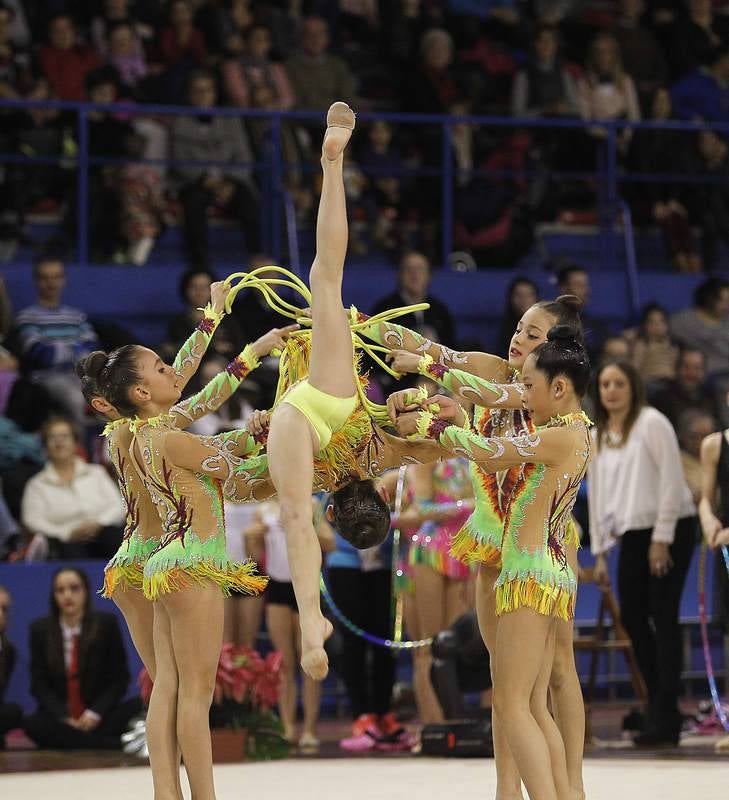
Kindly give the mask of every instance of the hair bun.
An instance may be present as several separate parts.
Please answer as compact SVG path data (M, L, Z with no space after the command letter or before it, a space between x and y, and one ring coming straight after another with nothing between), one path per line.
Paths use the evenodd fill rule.
M99 376L102 370L107 366L109 359L108 355L103 351L94 351L84 358L80 359L76 365L76 374L80 379L88 378L98 383Z
M575 295L571 294L565 294L557 297L554 302L558 303L567 309L577 314L581 313L584 305L581 299Z
M554 343L559 346L564 347L576 347L580 346L578 331L569 325L563 324L559 324L552 327L547 334L547 340Z

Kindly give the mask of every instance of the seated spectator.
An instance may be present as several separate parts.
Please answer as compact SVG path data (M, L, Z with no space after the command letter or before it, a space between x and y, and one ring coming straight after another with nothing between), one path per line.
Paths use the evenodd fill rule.
M676 376L659 384L652 384L649 388L648 401L669 419L676 429L680 416L686 410L690 409L703 411L713 417L718 419L718 410L714 394L706 382L706 373L705 358L701 351L690 347L684 347L679 352L676 364Z
M6 164L2 201L4 221L0 231L0 238L7 240L27 240L26 215L37 203L42 202L51 207L60 208L69 200L75 181L75 176L60 163L28 164ZM9 140L9 149L15 153L40 157L55 158L64 152L72 138L72 122L67 115L57 109L39 108L19 109L5 117L5 134ZM54 100L48 81L45 77L39 77L33 82L29 91L23 99L37 101Z
M669 59L673 78L677 79L707 63L711 52L717 47L729 44L729 19L724 15L713 14L712 0L686 0L686 14L679 15L672 27L666 49Z
M509 350L511 340L518 323L525 312L539 300L539 291L537 285L530 279L519 275L511 281L507 290L506 305L501 319L498 354L505 358Z
M716 268L719 260L719 242L729 245L729 188L727 182L729 175L729 143L720 133L710 130L703 130L697 135L695 152L692 154L695 167L692 171L699 175L704 174L710 182L693 184L686 193L690 219L701 228L701 246L704 266L708 272Z
M151 38L154 32L151 27L136 19L131 13L129 0L104 0L102 13L94 17L91 23L91 41L97 52L106 57L109 53L109 34L115 24L125 23L130 26L135 48L139 53L143 55L143 43Z
M692 307L673 315L671 319L671 334L681 347L699 351L704 355L706 374L711 375L729 371L729 281L722 278L712 277L699 284L694 291Z
M22 721L22 710L20 706L14 703L4 703L4 695L11 678L16 660L16 649L7 636L6 629L8 624L11 607L11 596L7 589L0 584L0 751L4 749L5 734L9 731L20 726Z
M593 40L585 67L585 77L580 80L578 97L581 117L585 120L625 120L640 122L641 114L634 82L631 76L624 71L619 45L615 37L609 33L600 33ZM632 133L629 128L623 128L617 135L618 146L624 153L630 140ZM605 128L595 127L588 130L594 138L600 139L606 136Z
M115 67L119 74L122 86L128 91L124 92L133 94L138 84L144 80L148 73L144 52L135 36L132 24L128 21L117 21L110 26L108 32L108 63Z
M668 315L666 310L657 304L653 303L645 306L642 311L641 322L636 340L633 346L633 363L646 385L656 381L674 379L676 372L676 361L678 354L678 348L671 342Z
M536 32L533 43L533 53L527 66L516 74L512 88L511 111L513 116L528 117L578 116L578 106L577 87L574 79L559 57L559 34L555 28L542 27Z
M65 286L65 271L63 263L51 255L39 257L33 268L33 276L37 293L37 303L19 311L16 318L16 340L22 370L49 392L55 401L64 407L77 424L82 425L86 422L86 405L74 369L77 360L98 348L98 340L83 311L62 304L62 297Z
M398 273L398 286L396 290L376 303L371 313L376 314L387 309L426 302L431 306L428 310L415 312L397 319L399 323L420 333L424 336L452 347L456 347L454 323L448 307L441 301L429 293L431 274L431 265L427 258L419 252L411 251L404 254L401 258Z
M55 95L62 100L80 101L85 97L84 84L87 73L100 65L100 57L90 46L78 43L75 25L71 17L66 14L58 14L48 22L48 35L49 43L41 46L38 52L39 63Z
M12 40L11 28L12 14L11 10L5 5L0 5L0 99L16 99L23 95L31 86L32 80L29 60L27 54L20 50Z
M157 39L157 46L150 50L149 58L150 70L156 73L156 92L159 102L183 104L186 99L186 90L194 72L205 65L207 58L207 52L203 35L194 25L191 5L185 0L175 0L169 6L169 25L164 28Z
M0 561L5 560L10 552L16 548L19 543L20 528L17 522L12 516L2 493L0 493ZM0 674L0 703L2 700L2 678ZM0 618L0 636L2 632L2 621ZM2 733L0 729L0 748L1 746ZM2 660L2 654L0 651L0 663ZM0 594L0 604L2 604L2 597ZM0 479L0 490L2 487L2 482ZM0 673L3 672L0 665Z
M266 86L272 95L267 107L277 110L287 110L293 107L295 98L285 67L271 60L272 39L270 30L265 25L255 24L246 31L246 49L238 58L229 60L224 64L222 70L226 93L231 104L241 107L250 107L252 93L260 86Z
M31 26L28 22L33 15L30 11L25 11L29 4L23 0L5 0L3 5L9 9L10 13L9 27L11 40L17 48L26 50L32 45L31 36ZM36 14L39 10L40 9L36 9Z
M590 275L586 269L578 265L569 265L560 269L557 274L558 295L565 294L571 294L576 296L584 303L581 315L583 323L585 342L590 357L593 361L601 349L604 339L609 335L609 328L605 323L592 315L589 310L591 295L591 288Z
M336 99L351 103L355 100L355 79L346 63L329 51L330 40L329 27L326 21L320 17L309 17L304 21L301 34L301 48L298 54L291 57L286 63L286 68L298 109L325 111Z
M623 360L632 361L632 353L631 342L623 336L619 335L610 335L603 340L602 345L595 363L599 364L603 362L615 360Z
M645 12L645 0L620 0L620 13L615 30L615 36L619 45L625 70L632 76L635 83L641 108L647 113L655 91L668 81L668 67L661 45L653 32L642 24L642 19Z
M117 486L102 466L85 462L77 454L78 436L70 421L59 417L50 419L42 428L41 438L47 452L48 462L40 472L28 481L22 498L21 515L22 525L36 538L31 548L39 557L46 554L59 558L111 558L121 542L124 509Z
M729 122L729 89L726 85L729 81L729 47L721 47L711 51L705 64L684 76L672 87L671 92L674 109L675 118L691 121L722 122Z
M192 269L185 272L180 279L179 288L180 298L186 306L186 310L172 317L167 325L168 340L171 344L171 352L176 353L203 317L203 310L210 301L211 283L217 279L208 270ZM225 360L225 364L238 354L245 344L240 328L234 316L226 315L220 324L206 354L221 356Z
M36 711L25 720L24 728L28 736L41 748L59 750L100 749L121 749L121 735L126 729L130 719L141 710L141 701L137 698L123 702L130 678L125 649L117 618L114 614L97 612L92 609L89 582L85 573L75 568L64 567L53 574L49 616L34 620L30 629L31 691L38 704Z
M179 194L183 209L183 232L190 262L197 267L207 265L208 254L207 233L207 212L209 207L216 207L224 210L235 218L243 231L248 252L257 252L260 247L260 216L258 191L252 179L252 154L246 134L238 118L213 116L206 112L217 104L217 90L214 75L202 70L192 74L189 84L189 99L196 115L176 117L172 130L172 151L176 159L195 161L218 161L224 164L217 166L176 166L175 172L180 189Z
M4 346L7 342L7 337L13 325L13 319L11 302L3 279L0 275L0 413L4 413L11 380L10 376L17 370L18 362L14 355Z
M437 24L436 10L419 0L400 0L381 5L382 22L381 27L384 55L396 70L408 69L417 59L419 44L424 33L430 28Z
M688 409L679 416L677 430L682 466L685 479L691 491L694 503L698 504L701 496L702 471L700 457L702 443L705 438L717 430L718 424L716 419L706 412L700 409Z
M419 62L406 78L402 85L402 94L401 101L403 110L415 112L436 113L447 113L455 102L461 99L462 92L454 65L454 43L450 34L442 28L432 28L421 38Z
M678 272L700 272L702 264L691 229L686 201L690 194L682 183L661 181L656 183L641 183L626 187L634 219L638 225L654 222L660 226L668 255ZM690 165L689 152L694 136L685 132L667 129L639 129L631 142L628 161L629 169L639 173L672 173L689 171ZM664 88L659 88L653 96L650 121L658 123L672 119L671 94Z
M219 54L234 58L245 51L245 32L257 21L260 9L256 9L255 14L252 5L252 0L231 0L223 4L222 14L212 10L210 5L218 5L217 0L213 0L198 9L194 22L204 35L209 51L215 55Z

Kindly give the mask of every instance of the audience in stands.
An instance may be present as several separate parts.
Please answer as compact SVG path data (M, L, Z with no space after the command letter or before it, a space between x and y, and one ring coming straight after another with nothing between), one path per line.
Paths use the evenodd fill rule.
M622 335L610 335L603 340L602 345L596 359L592 359L593 365L599 365L610 360L621 360L632 361L632 350L631 341Z
M729 280L712 276L697 286L693 295L693 306L673 315L671 319L671 335L682 347L700 350L705 358L707 375L713 375L729 372Z
M137 698L123 702L130 678L126 655L117 617L111 613L96 612L92 608L89 582L85 572L71 567L63 567L54 574L52 581L49 616L34 620L30 629L31 691L38 705L36 711L24 721L26 734L40 747L62 750L97 749L121 749L120 736L126 729L130 719L141 710L141 701Z
M697 506L701 497L701 491L702 471L700 457L701 445L704 439L717 430L718 425L717 420L704 410L689 408L680 415L676 429L680 449L681 461L685 479L691 491L694 502Z
M30 65L28 54L17 46L12 40L11 24L12 12L8 7L3 5L0 9L0 99L17 99L29 89L32 81Z
M98 53L105 57L109 55L109 42L110 34L115 25L122 23L130 26L136 52L143 56L144 52L144 45L152 36L154 32L150 26L137 19L132 13L130 0L104 0L101 12L92 19L90 27L90 36L92 44Z
M49 461L42 470L28 481L22 498L21 515L22 524L34 537L28 558L111 558L121 542L124 507L117 487L103 466L86 463L77 453L79 442L78 435L71 422L62 418L52 418L43 427L41 436Z
M503 357L507 357L511 340L517 325L524 313L539 300L539 291L537 285L527 277L519 276L511 281L507 290L506 305L501 320L497 354Z
M185 99L185 89L194 71L205 66L207 55L204 36L194 25L192 6L186 0L173 0L168 7L169 23L159 34L151 59L163 68L159 81L158 93L163 102L183 103Z
M41 67L55 95L62 100L79 101L84 99L84 84L87 73L100 65L101 59L93 48L79 41L75 24L71 16L65 13L61 13L48 20L48 43L39 47L38 58Z
M420 42L420 60L402 84L401 108L407 111L433 113L447 113L453 104L462 98L462 92L454 63L454 42L449 32L441 28L432 28L423 35Z
M78 359L98 348L98 340L83 311L61 304L66 281L64 265L59 259L49 255L40 257L33 267L33 277L37 293L37 303L19 311L16 317L16 340L22 371L48 391L55 401L62 406L78 425L86 424L86 406L74 368Z
M703 65L682 77L671 89L674 114L676 118L690 121L729 122L729 88L726 84L729 80L729 46L713 49Z
M18 524L11 514L7 504L1 492L0 493L0 560L3 560L19 543L18 537L21 532ZM3 483L0 479L0 489L2 489ZM2 699L2 693L0 688L0 702Z
M14 703L5 703L4 698L5 692L10 681L16 661L16 649L7 636L6 630L12 603L9 591L0 584L0 751L4 749L5 743L5 735L8 731L20 727L23 715L21 707Z
M386 309L427 302L431 307L424 311L418 311L400 318L397 322L417 331L426 337L453 347L457 345L453 320L450 311L444 303L430 294L431 265L426 257L421 253L411 251L404 254L401 258L398 273L398 286L396 290L376 303L371 313L375 314Z
M686 14L679 13L674 23L666 49L674 79L677 78L707 63L713 50L718 47L729 43L729 20L726 15L713 13L712 0L686 0Z
M675 377L661 382L654 383L649 386L648 397L649 402L669 419L672 425L677 428L680 417L684 410L701 410L714 417L719 417L714 391L706 381L706 359L701 350L687 346L680 349L676 362Z
M719 244L729 245L729 191L726 186L729 175L729 146L726 139L719 133L709 130L704 130L698 133L698 163L695 171L700 178L703 173L711 183L694 184L690 193L688 203L691 218L699 224L702 234L702 252L704 264L707 271L713 271L718 267Z
M300 51L286 62L286 68L298 109L325 111L333 101L338 100L353 103L355 98L356 85L355 78L345 61L330 52L330 36L329 27L326 20L320 17L310 17L303 21L300 40L301 44Z
M223 161L227 166L177 165L174 170L183 211L183 233L190 261L193 266L205 268L208 264L208 231L207 212L210 207L221 209L235 218L244 233L246 248L250 254L260 249L260 215L258 190L252 176L252 154L246 133L239 119L209 115L209 109L217 104L217 89L214 74L201 70L192 74L189 83L189 99L196 115L176 117L172 129L171 143L175 159L194 161Z
M596 318L590 313L589 306L592 293L590 275L584 267L572 264L561 268L557 273L558 294L569 294L577 296L583 303L582 317L586 347L591 358L594 361L609 333L608 327L603 321Z
M12 378L18 366L18 362L14 355L6 348L8 334L11 330L13 323L12 305L2 276L0 276L0 413L4 412L7 401L7 395Z
M632 350L632 362L646 385L650 385L653 381L672 380L676 374L676 362L679 350L671 340L668 313L663 307L654 303L645 306L642 311L640 324Z
M696 508L682 472L677 438L668 420L660 412L645 405L641 377L629 362L607 362L598 369L593 393L596 448L588 469L588 492L591 546L596 557L595 576L600 585L608 582L607 553L619 541L618 585L621 619L633 643L634 652L648 691L648 705L634 741L638 746L677 745L682 724L678 703L681 686L682 640L679 619L680 601L697 537Z

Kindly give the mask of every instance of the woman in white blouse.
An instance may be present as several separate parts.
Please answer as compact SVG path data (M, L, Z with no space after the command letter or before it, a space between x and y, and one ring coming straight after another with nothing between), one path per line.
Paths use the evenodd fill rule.
M84 462L77 454L77 435L71 423L63 418L56 417L47 421L40 432L48 457L48 464L27 483L22 499L21 512L22 523L35 537L32 549L38 553L46 552L52 556L64 558L111 558L121 542L124 509L118 488L102 466Z
M678 744L681 716L678 707L682 653L679 623L679 606L696 539L696 513L691 493L684 478L677 439L669 420L654 408L645 406L642 379L629 362L616 361L603 364L597 373L593 459L588 471L588 490L591 546L597 558L596 577L600 583L607 580L607 551L618 542L618 588L622 620L629 634L648 689L650 704L643 728L635 740L637 745Z

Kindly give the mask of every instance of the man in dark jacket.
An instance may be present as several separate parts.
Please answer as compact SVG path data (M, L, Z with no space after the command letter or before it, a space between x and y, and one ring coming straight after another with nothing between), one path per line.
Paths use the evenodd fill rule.
M11 598L9 593L4 587L0 586L0 750L4 748L4 736L10 730L20 726L22 718L22 710L17 704L5 703L3 699L5 691L10 680L16 659L16 649L8 639L5 630L7 626L9 612L11 605Z

